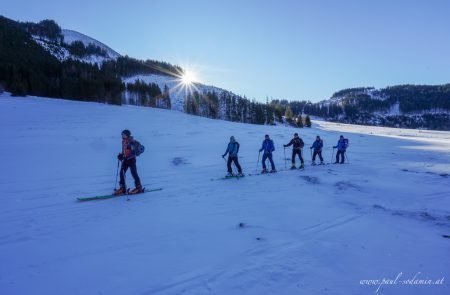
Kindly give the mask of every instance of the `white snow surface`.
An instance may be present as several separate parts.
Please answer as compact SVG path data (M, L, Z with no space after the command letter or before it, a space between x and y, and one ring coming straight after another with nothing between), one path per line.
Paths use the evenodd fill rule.
M0 176L0 294L350 294L450 294L450 239L442 236L450 234L450 132L421 131L347 125L316 121L311 129L295 129L279 126L261 126L206 119L168 110L129 106L119 106L32 97L11 97L6 93L0 95L0 121L3 142L0 152L3 156ZM109 194L114 189L121 130L129 128L147 150L138 159L138 170L144 185L149 189L163 187L163 191L134 196L79 203L77 197ZM241 145L239 156L245 173L254 173L259 149L265 132L270 134L275 143L274 160L279 170L277 174L249 176L241 179L217 180L225 174L225 164L222 158L230 135L234 135ZM340 133L349 138L348 156L351 164L310 166L309 146L317 134L324 139L324 159L328 162ZM288 142L294 132L299 132L306 144L304 154L306 170L285 171L283 144ZM401 280L415 278L436 280L444 278L443 285L382 285L362 285L361 280L395 279L401 272ZM128 186L132 187L132 177L128 174ZM286 155L289 159L291 150L286 149Z

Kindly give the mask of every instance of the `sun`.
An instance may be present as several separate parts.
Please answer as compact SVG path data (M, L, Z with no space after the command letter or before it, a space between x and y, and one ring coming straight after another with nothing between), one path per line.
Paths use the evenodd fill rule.
M185 70L181 76L181 82L186 86L187 86L191 85L197 81L197 79L194 73L190 71L186 70L186 72Z

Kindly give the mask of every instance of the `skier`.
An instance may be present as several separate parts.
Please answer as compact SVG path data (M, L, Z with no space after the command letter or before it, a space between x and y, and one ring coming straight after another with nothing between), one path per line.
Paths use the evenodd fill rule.
M122 138L122 152L118 154L117 159L122 162L120 173L120 188L114 192L114 195L119 195L127 193L125 179L125 175L129 167L135 182L135 188L129 191L130 194L134 194L139 193L143 191L140 179L137 172L136 159L138 144L131 135L131 132L128 130L123 130L121 134Z
M320 161L320 165L323 165L324 163L322 155L323 140L319 137L321 136L317 136L316 139L310 149L314 149L312 159L312 165L316 165L315 160L315 159L318 154Z
M294 137L288 144L284 145L284 147L288 147L292 145L293 145L292 154L292 164L291 169L296 169L295 160L296 154L299 157L301 164L299 168L299 169L303 169L304 167L304 161L302 155L302 149L304 145L304 143L302 139L298 136L298 133L296 133L295 132Z
M231 166L233 161L236 166L238 170L238 175L236 175L240 177L244 176L240 165L238 161L238 154L240 146L238 142L235 139L233 135L232 137L231 135L229 144L228 144L226 152L222 155L222 159L223 158L228 154L228 158L227 165L228 175L227 173L226 177L230 177L234 176L233 173Z
M346 149L348 146L348 139L345 139L343 135L340 135L340 139L338 141L337 145L333 147L333 149L337 148L336 159L335 163L333 164L339 164L337 163L343 164L344 162L345 155ZM341 156L341 161L339 161L339 159Z
M275 173L276 171L272 155L272 152L276 150L275 149L273 140L270 139L269 135L265 134L265 140L263 141L261 149L258 151L260 152L264 151L262 159L262 163L263 169L261 173L267 173L266 165L265 162L267 158L268 158L271 164L271 173Z

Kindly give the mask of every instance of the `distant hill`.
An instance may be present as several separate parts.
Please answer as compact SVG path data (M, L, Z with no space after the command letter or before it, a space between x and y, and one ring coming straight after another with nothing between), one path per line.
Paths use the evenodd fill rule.
M305 112L328 120L355 124L374 125L394 127L435 129L446 130L450 130L450 84L433 86L427 85L402 85L389 87L381 89L376 89L372 87L347 89L337 92L328 100L306 106Z

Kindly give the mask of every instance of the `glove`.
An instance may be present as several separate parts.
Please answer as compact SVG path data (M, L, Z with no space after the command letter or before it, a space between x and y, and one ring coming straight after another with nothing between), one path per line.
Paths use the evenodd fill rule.
M123 153L119 153L117 157L117 158L119 161L123 161L124 160L124 156Z
M260 152L264 149L260 149L259 152Z
M223 156L222 154L222 158L225 158L226 155L224 154Z
M285 147L287 147L287 145L282 145Z
M310 147L311 150L313 147Z

